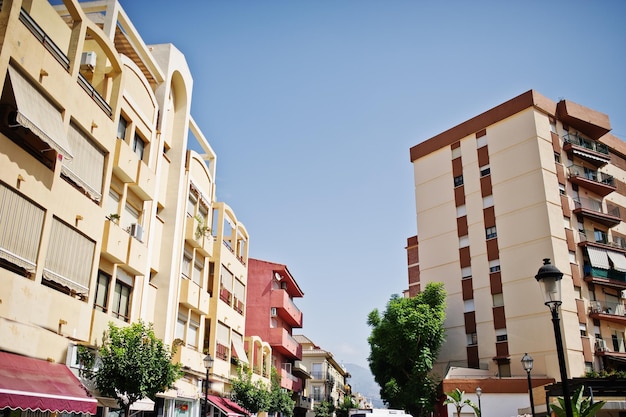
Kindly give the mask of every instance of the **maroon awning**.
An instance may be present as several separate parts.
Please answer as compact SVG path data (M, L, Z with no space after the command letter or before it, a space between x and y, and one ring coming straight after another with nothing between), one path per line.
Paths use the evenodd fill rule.
M208 401L218 408L229 417L242 416L248 416L251 414L237 403L227 398L212 395L208 395Z
M0 352L0 409L5 408L38 411L96 414L97 406L97 400L89 396L83 385L74 375L67 366L46 361L4 352Z

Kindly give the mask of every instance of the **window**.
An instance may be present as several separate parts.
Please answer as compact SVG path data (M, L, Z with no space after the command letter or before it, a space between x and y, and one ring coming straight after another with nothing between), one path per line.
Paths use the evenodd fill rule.
M483 208L485 208L492 207L494 204L493 199L493 195L488 195L490 196L485 196L483 199Z
M477 335L477 333L468 333L470 334L466 334L467 340L467 345L469 346L473 346L478 344Z
M454 177L454 186L457 187L463 185L463 176L462 175Z
M469 247L469 237L466 235L459 238L459 248Z
M455 159L461 157L461 147L459 146L451 150L452 154L452 155L451 159Z
M62 163L62 167L61 172L64 178L89 197L94 200L100 202L102 195L102 191L105 153L93 142L89 136L81 130L76 124L71 123L67 136L70 145L74 156L72 160L64 159Z
M577 263L576 254L576 252L574 251L569 251L569 257L570 263L575 264Z
M133 150L140 160L143 161L145 145L144 141L136 132L133 141Z
M559 183L559 191L561 195L566 195L566 191L565 186L564 184Z
M193 282L200 286L202 285L202 281L204 265L204 258L200 257L197 257L200 259L196 259L194 263L193 276L192 278Z
M493 260L489 262L489 267L490 273L498 272L502 269L500 269L500 263L498 258L497 260Z
M560 153L556 152L554 152L554 159L556 163L561 163L561 157Z
M497 237L497 233L495 225L491 227L488 227L484 230L486 230L486 239L492 239Z
M180 340L183 341L185 340L185 331L187 323L187 317L188 316L183 313L179 312L175 329L175 338Z
M464 300L464 312L471 312L475 311L475 307L473 298L468 300Z
M461 205L456 208L457 212L457 218L465 216L467 214L466 211L466 207L465 205Z
M579 327L580 333L581 336L586 337L587 335L587 328L585 323L579 323Z
M121 115L118 124L117 134L117 138L120 139L124 140L126 136L127 127L128 125L128 121L122 116Z
M550 121L550 131L553 133L557 133L557 129L556 122L555 120L551 118Z
M483 136L477 138L477 148L481 148L482 147L487 146L487 135L483 135Z
M185 278L189 278L192 260L192 255L190 251L185 250L183 256L181 268L181 273Z
M192 317L189 322L187 337L187 345L194 348L198 347L199 324L199 317Z
M483 177L489 175L490 175L490 166L488 165L484 165L486 166L480 167L480 176Z
M508 362L499 362L498 365L498 373L499 377L511 377L511 373L510 362L506 361Z
M313 379L323 379L323 370L322 363L312 363L312 372L311 372Z
M496 294L492 294L493 307L497 307L505 305L504 304L503 293L498 293Z
M608 241L606 232L598 229L594 229L594 236L595 242L600 243L605 243L605 245Z
M463 267L461 271L462 275L462 279L472 278L472 271L471 267Z
M130 301L133 285L134 277L133 277L120 268L117 269L115 288L113 296L113 300L111 308L112 315L117 318L128 322L130 318Z
M109 287L111 280L111 276L107 274L102 271L98 271L98 276L94 306L95 309L102 312L107 312L108 295Z
M61 291L69 294L73 292L86 295L89 291L89 284L94 253L95 243L73 228L64 223L55 217L52 223L50 244L47 251L43 274L44 284Z
M313 387L313 400L319 402L324 400L324 398L322 396L321 386L316 385L314 386Z
M571 227L571 219L568 217L564 216L563 218L564 226L566 229L570 229Z
M24 275L35 270L43 225L44 211L10 188L0 182L0 266L4 267Z
M496 341L499 342L504 342L508 340L507 331L506 329L496 329L495 331L496 337Z
M196 206L198 201L198 197L194 193L190 191L189 194L187 204L187 215L191 217L195 217Z
M120 194L112 188L109 190L108 197L105 202L106 204L107 216L113 215L119 215L119 208Z

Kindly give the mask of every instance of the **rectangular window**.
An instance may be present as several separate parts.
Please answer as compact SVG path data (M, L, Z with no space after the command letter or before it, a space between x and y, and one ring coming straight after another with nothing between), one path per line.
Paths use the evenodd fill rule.
M459 146L451 150L452 156L451 154L451 159L453 160L457 158L461 157L461 147Z
M504 304L503 294L502 293L492 294L493 306L493 307L497 307L505 305Z
M471 312L475 311L474 299L470 299L464 301L464 312Z
M126 136L127 127L128 125L128 121L122 116L121 115L118 124L117 134L117 138L120 139L124 140Z
M489 267L490 273L492 273L500 271L500 263L498 258L497 260L493 260L489 262Z
M490 166L488 165L484 165L486 166L480 167L480 176L483 177L489 175L490 175Z
M143 161L145 145L144 141L136 132L133 141L133 150L140 160Z
M197 259L194 263L193 273L193 277L192 278L193 282L200 286L202 285L202 280L204 264L203 265L204 259L205 258L199 257L201 259Z
M43 274L44 278L79 294L87 294L89 290L89 284L94 253L95 243L55 217L52 222L51 237L46 257ZM55 288L65 292L60 288Z
M461 206L456 207L457 214L457 218L459 218L464 216L467 214L466 211L466 207L465 205L461 205Z
M463 176L462 175L454 177L454 186L457 187L463 185Z
M606 232L598 229L594 229L594 236L595 242L599 243L603 243L606 244L608 241Z
M579 323L579 325L580 335L584 337L587 336L587 328L585 323Z
M73 153L73 160L63 159L61 174L88 196L94 200L100 202L102 195L103 178L105 154L91 139L88 135L71 122L67 137Z
M179 313L175 329L175 338L180 340L183 341L185 340L185 330L187 322L187 317L184 313Z
M496 332L496 341L499 342L504 342L508 340L508 336L506 330L507 329L497 329Z
M488 195L490 196L485 196L483 199L483 208L485 208L492 207L494 204L493 199L493 195Z
M478 138L477 139L477 149L482 147L487 146L487 135L484 135Z
M560 153L556 152L554 152L554 159L556 163L561 163L561 157Z
M486 239L492 239L497 237L497 234L496 227L494 226L484 229L486 230Z
M195 216L197 201L198 203L198 198L195 194L190 191L188 198L187 205L187 215L191 217Z
M29 272L34 272L36 264L43 226L44 210L33 204L28 200L0 182L0 259L25 270ZM5 265L5 262L0 262L0 265Z
M111 309L112 315L117 318L128 322L130 318L130 302L132 290L134 283L134 277L129 274L119 267L117 270L115 287L114 292Z
M111 276L101 271L98 272L98 278L94 306L95 309L102 312L107 312L108 294L111 280Z
M187 336L187 345L193 348L197 348L198 346L199 324L199 320L192 318L190 318Z
M473 346L478 344L477 335L477 333L468 333L470 334L466 334L467 340L467 345L469 346Z
M559 184L559 191L561 195L565 195L566 193L565 185L560 183Z
M192 260L192 255L190 251L185 250L183 256L181 267L181 273L185 278L189 278Z
M469 247L469 237L466 235L459 238L459 248Z
M465 267L461 269L462 275L462 279L471 278L472 276L472 271L471 267Z

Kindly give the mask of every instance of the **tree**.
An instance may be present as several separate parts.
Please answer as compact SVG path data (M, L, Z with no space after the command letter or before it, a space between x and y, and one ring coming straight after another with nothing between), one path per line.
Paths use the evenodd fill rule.
M407 410L415 417L423 416L433 409L437 401L436 382L430 373L444 340L445 300L446 294L442 283L429 283L423 292L412 298L404 298L397 295L392 295L387 305L386 311L381 315L376 308L368 314L368 324L373 328L368 340L370 347L370 354L368 358L370 369L380 388L381 398L392 408Z
M582 393L584 389L584 385L580 385L576 390L570 399L574 417L592 417L603 407L606 402L604 401L599 401L593 404L591 398L587 398L583 400ZM560 405L550 404L550 406L554 412L558 417L566 417L565 408L565 402L563 397L556 397Z
M156 399L156 394L167 390L173 387L174 382L183 375L179 365L171 362L173 352L168 349L161 340L155 336L152 324L146 325L141 321L128 326L120 328L109 322L108 330L104 333L102 346L95 352L84 349L79 349L79 359L82 364L80 375L93 380L99 392L104 396L116 399L119 406L128 417L131 404L143 398ZM97 370L92 366L97 363Z
M270 399L270 406L267 411L270 413L279 413L283 416L290 417L294 414L295 401L291 397L290 393L286 390L282 389L280 382L281 378L275 367L272 367L271 376Z
M246 366L238 368L238 376L232 380L232 391L236 402L247 410L254 414L268 410L270 406L270 392L268 387L259 380L252 382L252 370Z
M335 410L336 414L337 417L348 417L350 409L358 408L358 405L351 396L344 396L343 400Z
M445 393L447 397L445 401L444 400L444 405L450 404L454 405L456 409L457 417L460 417L462 408L466 405L472 407L475 413L478 417L482 417L479 408L472 402L468 399L463 399L465 392L460 390L457 388L451 392Z
M329 401L324 400L324 401L319 402L314 408L315 417L332 417L332 415L335 409L334 405Z

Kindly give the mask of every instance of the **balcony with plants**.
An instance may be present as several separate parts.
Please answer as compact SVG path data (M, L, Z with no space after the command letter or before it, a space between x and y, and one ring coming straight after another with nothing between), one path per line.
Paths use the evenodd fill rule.
M614 302L616 301L591 301L589 316L594 319L612 322L618 324L626 325L626 307L622 301Z

